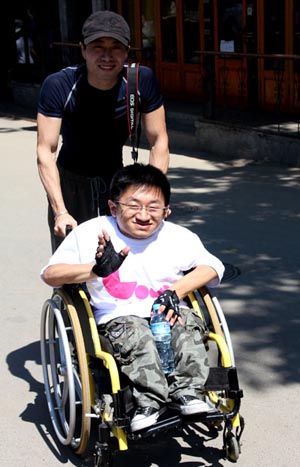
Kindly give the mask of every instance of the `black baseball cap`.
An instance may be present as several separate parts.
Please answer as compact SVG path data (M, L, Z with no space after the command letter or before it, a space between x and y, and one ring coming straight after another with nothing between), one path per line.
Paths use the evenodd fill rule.
M130 29L128 24L123 17L111 11L96 11L88 17L84 23L82 30L83 41L85 45L99 38L106 37L117 39L119 41L128 48L130 41Z

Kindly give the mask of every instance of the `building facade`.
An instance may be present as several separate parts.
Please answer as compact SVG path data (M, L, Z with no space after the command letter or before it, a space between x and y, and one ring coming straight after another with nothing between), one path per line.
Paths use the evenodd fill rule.
M8 79L41 82L48 73L81 60L78 44L83 20L95 10L109 9L124 15L131 27L132 33L131 59L151 66L159 79L163 95L168 98L197 103L231 107L235 109L270 111L278 110L289 113L299 112L300 102L300 0L105 0L44 0L13 0L13 6L7 8L7 21L9 52L7 59Z

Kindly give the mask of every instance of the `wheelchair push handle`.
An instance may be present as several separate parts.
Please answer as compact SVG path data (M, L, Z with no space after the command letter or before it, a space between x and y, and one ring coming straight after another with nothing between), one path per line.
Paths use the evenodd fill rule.
M67 224L65 228L65 235L67 236L72 230L72 226L68 224Z

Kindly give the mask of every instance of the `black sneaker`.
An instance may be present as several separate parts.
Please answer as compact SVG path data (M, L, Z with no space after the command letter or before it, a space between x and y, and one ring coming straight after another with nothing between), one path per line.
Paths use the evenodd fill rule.
M170 405L170 407L181 412L182 415L191 415L200 413L204 413L209 412L210 408L206 402L202 398L198 398L190 395L184 395L173 401Z
M137 408L133 417L131 421L131 430L132 432L136 431L141 430L155 424L159 417L166 409L165 407L158 409L157 409L150 406L146 407L139 407Z

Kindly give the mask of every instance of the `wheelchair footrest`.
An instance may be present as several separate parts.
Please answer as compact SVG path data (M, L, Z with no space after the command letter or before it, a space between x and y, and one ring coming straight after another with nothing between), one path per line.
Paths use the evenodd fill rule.
M213 410L205 413L186 416L182 416L181 414L174 414L174 411L170 409L164 414L162 419L161 419L153 425L149 427L134 433L128 435L133 439L146 438L155 436L158 433L170 430L171 429L177 429L182 427L187 424L200 422L204 422L208 419L213 420L224 420L224 415L217 411L218 410Z
M183 418L178 415L174 415L176 416L171 416L167 418L165 418L157 422L156 424L142 430L135 434L135 433L130 436L134 439L151 437L156 435L157 433L169 430L173 428L178 428L182 426L182 419Z
M208 378L205 384L205 391L219 391L223 390L230 391L239 391L239 387L237 375L237 371L235 367L226 368L224 367L211 367L210 369Z

